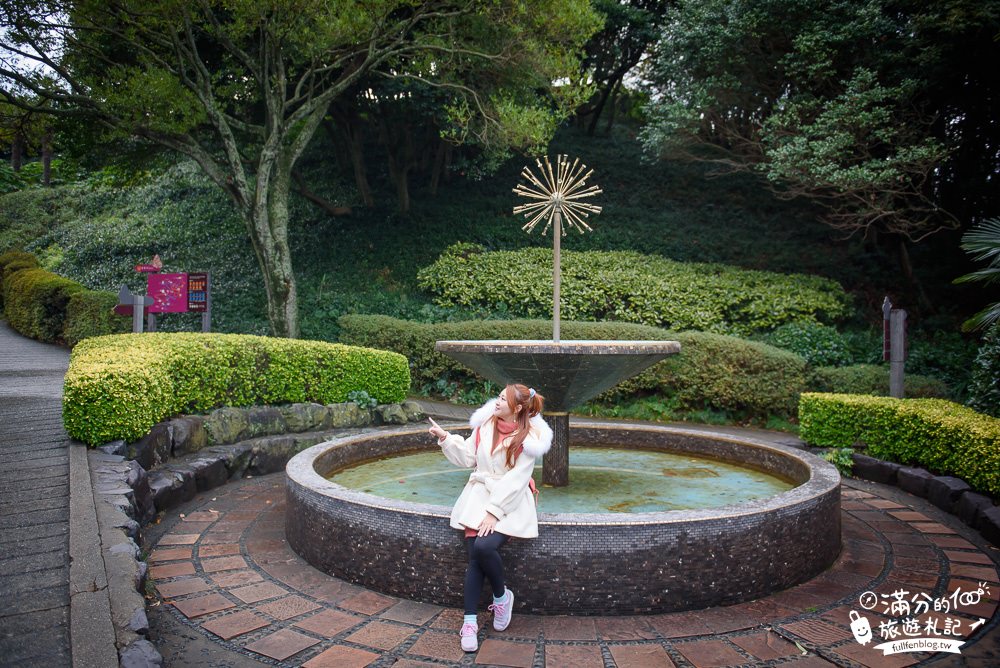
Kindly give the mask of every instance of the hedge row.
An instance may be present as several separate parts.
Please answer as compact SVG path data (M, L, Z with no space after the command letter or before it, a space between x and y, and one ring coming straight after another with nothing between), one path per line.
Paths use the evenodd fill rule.
M745 336L772 329L788 322L836 321L849 313L849 297L836 281L814 276L747 270L719 264L685 263L633 252L565 251L562 256L562 316L569 320L632 322L678 330L693 330ZM475 244L457 244L447 249L434 263L418 272L419 285L435 294L438 305L505 311L518 316L551 317L552 273L552 251L544 248L488 252Z
M1000 419L981 414L955 403L938 399L900 399L857 395L806 393L801 396L799 406L800 436L804 440L816 446L845 447L861 442L867 446L872 456L905 464L918 465L940 474L959 476L977 490L1000 496Z
M112 311L118 300L117 295L110 292L89 290L80 284L40 268L34 255L20 251L11 251L0 256L0 293L5 314L11 326L26 336L48 342L63 341L71 346L88 337L127 332L131 330L131 319L116 315Z
M809 389L820 392L885 396L889 395L889 368L885 365L860 364L841 367L820 367L813 369L809 382ZM947 384L937 378L915 374L904 374L904 395L908 398L947 398L951 395Z
M74 438L92 445L119 439L133 441L146 434L154 424L170 416L186 412L203 412L222 406L243 406L297 402L337 403L346 401L350 392L363 390L383 404L404 400L410 381L406 358L394 353L315 341L304 341L242 335L187 333L154 333L142 335L113 335L85 339L74 348L64 385L63 416L66 431Z
M706 408L739 412L757 416L794 414L798 394L805 389L806 366L801 357L763 344L717 334L692 332L672 333L653 327L624 323L592 323L563 321L562 338L589 340L679 340L682 346L681 354L666 359L637 376L625 381L601 397L607 399L653 394L668 395L679 408L696 410ZM404 321L385 316L349 315L340 318L341 342L395 351L410 359L414 390L443 378L463 382L480 380L474 373L433 349L437 340L513 339L546 339L551 337L551 322L542 320L474 321L427 324Z

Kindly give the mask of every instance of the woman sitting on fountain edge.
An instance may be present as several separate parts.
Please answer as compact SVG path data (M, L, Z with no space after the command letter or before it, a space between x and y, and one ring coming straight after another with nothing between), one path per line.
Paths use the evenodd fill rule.
M532 475L536 459L543 456L551 446L553 433L541 415L545 398L522 384L506 385L497 398L478 409L469 420L474 432L466 439L448 433L431 420L430 434L436 436L445 456L456 466L475 469L452 511L449 525L464 532L469 558L464 587L465 616L460 635L463 651L472 652L478 649L477 609L484 578L489 578L493 593L494 628L499 631L506 629L512 617L513 593L505 586L503 566L498 550L510 537L533 538L539 536Z

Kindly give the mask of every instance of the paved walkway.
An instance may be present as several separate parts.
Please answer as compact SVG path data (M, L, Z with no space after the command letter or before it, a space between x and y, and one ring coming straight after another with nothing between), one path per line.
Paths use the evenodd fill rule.
M895 488L852 480L845 481L843 495L843 553L831 569L805 584L750 603L691 612L629 617L547 617L519 614L504 633L493 632L486 615L481 615L480 650L466 655L458 646L461 611L382 595L316 571L296 555L284 540L284 475L276 474L232 484L204 494L169 515L148 533L150 572L161 600L151 619L166 666L237 666L261 663L291 666L351 668L363 666L413 668L446 665L581 668L760 666L893 668L912 665L987 667L1000 665L999 552L951 516ZM852 610L866 614L880 643L880 623L902 635L903 618L884 609L896 591L915 607L956 592L989 590L951 610L913 609L922 631L929 621L954 633L943 637L967 641L959 655L935 653L887 655L855 641L850 630ZM867 590L885 598L870 612L860 606L860 597ZM466 411L440 409L447 417L460 418ZM771 432L776 441L793 438Z
M0 320L0 602L0 665L57 667L71 665L69 627L69 439L62 428L61 392L70 353L65 349L24 338Z

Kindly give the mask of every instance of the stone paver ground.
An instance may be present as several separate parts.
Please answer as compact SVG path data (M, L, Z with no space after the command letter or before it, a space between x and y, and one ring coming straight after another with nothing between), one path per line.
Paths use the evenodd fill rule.
M321 667L483 665L537 667L642 667L787 666L797 668L836 666L875 668L920 665L949 666L1000 666L998 553L954 519L921 500L889 487L848 479L843 488L843 551L833 567L809 582L754 602L699 611L632 617L551 617L517 614L506 632L495 633L486 614L480 615L480 650L466 655L457 644L462 611L385 596L316 571L293 552L284 540L284 475L276 474L234 483L205 494L171 514L149 532L151 574L162 603L153 619L166 665L254 665L257 661L286 666ZM966 605L948 615L959 639L968 640L959 656L936 653L886 655L853 640L850 610L861 611L859 596L867 590L892 598L893 592L905 591L907 601L924 594L932 598L977 588L984 582L991 592L975 605ZM869 616L879 643L877 623L891 621L880 605ZM934 611L919 611L922 624Z
M0 602L0 665L57 667L71 664L69 629L69 439L62 428L61 399L63 380L70 354L66 349L23 338L0 320Z

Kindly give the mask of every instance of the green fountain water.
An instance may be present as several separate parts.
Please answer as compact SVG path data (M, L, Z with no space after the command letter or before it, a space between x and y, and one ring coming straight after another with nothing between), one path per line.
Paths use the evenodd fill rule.
M794 484L772 475L731 463L679 454L619 448L577 447L570 451L569 458L573 473L573 484L565 487L542 487L541 466L536 467L534 475L540 489L539 508L540 512L563 513L655 512L716 507L772 496L792 488ZM351 489L398 500L446 506L452 505L468 480L469 472L452 466L439 451L410 454L368 462L336 472L329 477L331 481Z

